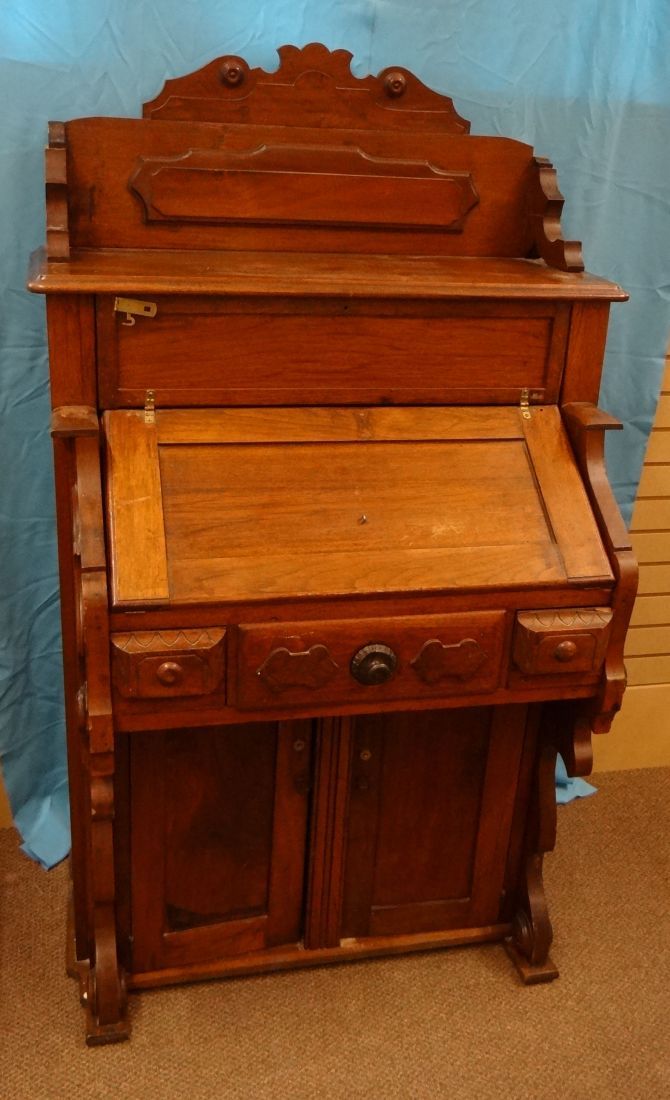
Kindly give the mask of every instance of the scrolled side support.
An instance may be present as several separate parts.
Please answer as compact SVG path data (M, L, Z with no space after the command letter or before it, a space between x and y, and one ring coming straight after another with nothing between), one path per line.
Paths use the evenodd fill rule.
M86 1009L86 1040L89 1045L117 1042L129 1036L124 974L120 966L117 950L114 836L115 793L114 782L115 763L110 674L108 603L100 472L99 440L88 430L74 436L75 474L74 542L78 594L77 627L81 657L81 683L78 696L81 727L81 764L88 790L89 820L85 831L87 847L86 865L90 958L77 964L82 1000Z
M582 715L588 718L593 733L607 733L621 704L626 685L626 675L624 663L624 644L638 586L638 570L629 535L607 477L604 450L605 430L621 430L623 424L589 402L574 402L562 406L563 419L578 462L615 579L611 605L613 613L612 626L599 689L593 700L582 708Z
M554 849L556 836L555 768L557 751L553 736L553 722L543 721L537 755L524 846L525 853L517 891L516 906L514 913L512 937L504 943L525 985L551 981L559 975L549 956L553 935L542 878L544 854Z

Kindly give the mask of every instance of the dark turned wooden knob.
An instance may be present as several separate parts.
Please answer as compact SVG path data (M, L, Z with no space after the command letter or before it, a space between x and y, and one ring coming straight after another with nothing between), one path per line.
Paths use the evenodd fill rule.
M182 678L182 667L176 662L172 661L168 661L161 664L156 671L156 674L161 683L167 686L173 686L179 683Z
M577 646L574 641L566 639L558 644L554 652L554 656L557 661L564 663L573 659L577 653Z
M240 63L240 59L235 57L224 58L220 68L220 78L223 83L231 87L235 87L239 85L244 81L245 73L244 66Z
M371 643L359 649L352 659L350 669L352 676L360 683L364 685L376 685L385 683L392 678L397 666L397 656L391 648L381 643Z
M384 87L387 95L393 98L401 97L406 90L407 83L406 76L401 72L393 70L385 75L384 82Z

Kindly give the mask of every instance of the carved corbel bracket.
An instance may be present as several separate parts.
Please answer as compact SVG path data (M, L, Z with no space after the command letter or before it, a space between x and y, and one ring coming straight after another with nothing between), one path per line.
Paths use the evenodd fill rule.
M45 150L46 214L46 238L48 259L52 261L67 261L70 255L69 227L67 193L67 159L65 125L61 122L50 122L48 130L49 142Z
M558 187L556 170L547 158L533 157L534 168L528 197L529 219L534 241L534 255L543 259L550 266L564 271L581 272L585 269L580 242L564 240L561 227L561 216L564 204L564 198Z
M593 733L603 733L609 730L613 719L620 708L626 684L626 676L623 656L626 633L632 612L638 584L638 568L632 549L630 537L620 512L607 477L604 452L604 434L606 430L620 430L623 424L589 402L574 402L562 406L563 418L581 471L603 542L609 558L616 582L611 605L613 619L600 687L597 697L589 707L589 722Z

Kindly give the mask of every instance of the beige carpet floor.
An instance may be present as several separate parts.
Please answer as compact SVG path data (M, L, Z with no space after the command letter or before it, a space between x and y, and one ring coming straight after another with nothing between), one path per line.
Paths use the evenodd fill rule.
M531 988L521 987L503 950L496 946L461 948L433 954L181 987L131 995L133 1034L129 1044L86 1049L74 983L63 975L63 928L67 873L65 865L46 875L19 853L13 831L0 832L1 915L0 1100L64 1100L68 1098L232 1100L327 1098L495 1100L667 1100L670 1096L670 769L601 775L599 795L559 809L559 845L547 862L546 878L555 928L554 959L562 973L557 983Z

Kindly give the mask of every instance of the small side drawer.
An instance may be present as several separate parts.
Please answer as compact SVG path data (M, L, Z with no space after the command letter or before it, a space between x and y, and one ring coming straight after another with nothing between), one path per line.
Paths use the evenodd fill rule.
M560 609L521 612L517 614L513 645L513 664L525 675L596 674L604 659L611 627L612 611L607 606L594 608Z
M242 708L257 708L383 701L491 692L499 685L505 618L503 611L451 615L275 624L242 625L239 629L238 665L235 703Z
M123 698L163 698L208 695L218 691L224 693L225 651L225 629L204 629L176 631L118 633L111 636L112 678L113 684Z

